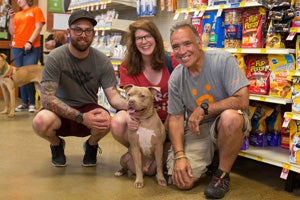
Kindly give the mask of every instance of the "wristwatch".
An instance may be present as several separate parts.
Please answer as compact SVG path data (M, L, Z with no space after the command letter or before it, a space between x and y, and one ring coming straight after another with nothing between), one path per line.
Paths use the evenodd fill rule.
M80 112L76 117L75 120L77 123L82 123L83 121L83 113Z
M208 111L209 105L208 103L203 103L202 102L201 107L204 111L204 114L207 115L208 115Z

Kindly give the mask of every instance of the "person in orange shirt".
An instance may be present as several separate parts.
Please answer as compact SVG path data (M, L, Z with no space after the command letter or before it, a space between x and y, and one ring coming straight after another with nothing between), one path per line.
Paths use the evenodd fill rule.
M40 33L44 24L45 24L45 19L41 9L38 7L33 6L33 0L17 0L17 3L21 10L19 12L15 12L11 7L8 12L10 18L9 23L9 33L13 36L12 45L12 56L14 60L14 65L17 67L25 66L26 65L37 64L40 54ZM35 112L35 91L33 83L20 87L20 91L22 102L22 104L18 106L15 110L17 112L24 111Z

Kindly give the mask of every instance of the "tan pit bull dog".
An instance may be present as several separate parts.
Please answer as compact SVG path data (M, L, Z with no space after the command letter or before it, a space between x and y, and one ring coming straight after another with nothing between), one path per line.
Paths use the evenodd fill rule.
M35 88L39 95L41 94L40 92L41 88L40 83L42 77L43 67L39 65L30 65L17 68L13 66L8 64L6 60L6 55L2 53L0 53L0 84L2 91L4 99L5 105L4 109L0 113L4 114L8 113L8 117L14 117L15 100L15 89L18 87L22 86L31 82L34 82Z
M127 96L128 112L133 118L137 119L140 123L138 130L134 131L128 130L128 140L130 144L129 152L121 157L121 161L122 169L115 173L116 176L120 176L127 172L136 174L136 178L134 184L135 188L139 189L144 186L143 175L156 175L156 178L159 185L166 186L167 183L163 175L163 145L166 137L165 128L154 107L154 101L155 95L159 89L154 87L141 87L130 85L125 88Z

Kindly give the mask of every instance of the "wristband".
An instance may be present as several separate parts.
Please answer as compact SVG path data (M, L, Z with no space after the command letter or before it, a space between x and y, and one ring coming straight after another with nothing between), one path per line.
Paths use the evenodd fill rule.
M27 43L29 43L32 47L33 45L31 41L27 41Z
M175 152L174 155L175 155L180 152L184 152L184 150L179 150Z
M183 158L187 158L186 155L183 155L173 158L173 160L177 160Z

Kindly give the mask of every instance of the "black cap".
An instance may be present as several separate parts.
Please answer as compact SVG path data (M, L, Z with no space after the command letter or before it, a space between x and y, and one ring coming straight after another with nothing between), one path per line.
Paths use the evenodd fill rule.
M85 10L79 9L81 10L77 10L73 12L72 13L69 18L68 23L70 27L75 21L76 21L80 19L86 19L90 20L94 27L97 23L97 21L95 20L93 15L89 12Z

